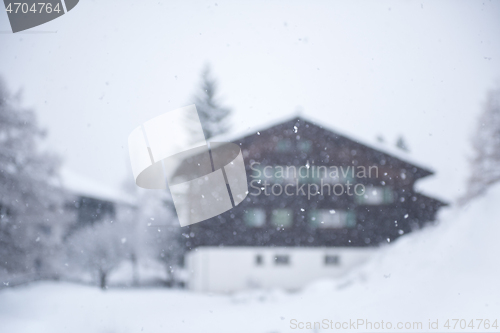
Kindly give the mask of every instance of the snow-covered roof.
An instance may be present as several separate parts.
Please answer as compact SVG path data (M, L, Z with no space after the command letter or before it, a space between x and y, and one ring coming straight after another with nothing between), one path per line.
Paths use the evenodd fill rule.
M126 203L131 205L135 204L134 198L123 191L103 184L93 179L87 177L65 168L60 169L60 186L64 189L74 194L97 199L106 201Z
M267 122L264 124L251 127L245 131L241 132L229 132L209 139L208 141L217 142L232 142L250 135L256 134L257 132L266 130L275 126L297 119L311 123L357 143L379 151L392 157L432 173L434 173L433 169L426 166L423 166L408 153L395 147L389 146L379 142L367 142L366 140L358 138L355 134L338 130L328 125L326 125L324 120L315 119L315 117L305 116L301 113L279 119L276 119L271 122ZM300 132L300 127L298 131Z

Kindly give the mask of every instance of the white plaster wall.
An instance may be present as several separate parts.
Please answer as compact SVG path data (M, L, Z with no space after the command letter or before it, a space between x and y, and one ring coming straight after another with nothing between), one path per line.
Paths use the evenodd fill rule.
M279 247L275 248L259 247L201 247L187 253L186 260L189 277L188 286L191 290L206 292L229 292L254 288L271 288L276 287L288 289L297 289L316 279L327 277L337 277L348 272L351 268L364 262L374 253L375 249L371 248L347 248L343 247L329 248L291 248ZM339 265L325 265L325 255L339 255ZM289 255L289 265L276 265L275 260L276 255ZM256 265L256 255L261 255L263 259L262 265Z

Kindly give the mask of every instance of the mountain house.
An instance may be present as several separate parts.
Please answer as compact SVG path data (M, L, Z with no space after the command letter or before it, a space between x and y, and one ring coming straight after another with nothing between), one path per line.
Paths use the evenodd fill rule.
M414 191L414 183L420 179L432 175L432 171L413 162L406 157L374 147L326 128L303 117L294 118L251 134L217 141L229 141L241 147L247 174L249 192L243 203L220 215L186 227L186 262L190 275L188 284L191 289L201 291L227 292L255 287L267 288L276 287L295 289L317 278L339 276L368 259L379 245L389 243L433 221L437 212L446 203Z

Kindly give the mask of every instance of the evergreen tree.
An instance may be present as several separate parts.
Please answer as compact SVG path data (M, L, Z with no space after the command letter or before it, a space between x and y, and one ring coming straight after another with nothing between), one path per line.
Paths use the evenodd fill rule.
M4 82L0 79L0 270L0 274L7 274L11 277L15 274L29 274L35 278L40 278L47 275L51 265L50 260L54 258L54 252L58 244L57 233L62 213L62 192L53 186L58 168L58 160L53 156L39 151L38 144L44 137L44 132L39 128L34 111L21 107L19 96L13 96L6 88Z
M463 202L484 193L488 187L495 183L500 181L500 86L489 92L480 117L476 132L472 140L472 144L474 151L474 155L470 162L471 164L471 171L468 183L468 190L465 198L462 199Z
M403 137L401 135L396 142L396 147L407 152L409 151L408 147Z
M205 137L207 140L212 137L227 132L229 128L228 117L232 111L228 108L222 106L217 96L218 90L218 86L217 82L212 76L210 67L207 65L203 71L201 85L198 92L196 92L193 98L193 101L196 106L201 123L204 131Z

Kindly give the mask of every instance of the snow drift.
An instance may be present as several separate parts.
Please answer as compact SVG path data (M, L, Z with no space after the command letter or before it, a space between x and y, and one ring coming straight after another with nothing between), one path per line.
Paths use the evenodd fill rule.
M223 296L162 289L123 290L113 289L103 292L94 287L80 286L70 284L40 283L26 287L6 289L0 293L0 321L7 332L72 332L76 333L127 332L280 332L327 332L335 331L323 326L316 329L293 329L293 323L313 323L363 321L393 323L393 330L397 323L422 322L422 329L409 329L404 332L427 332L429 322L439 322L439 331L464 331L459 329L447 329L444 325L448 319L465 319L468 325L471 319L488 319L492 324L500 312L499 262L500 246L499 238L500 232L500 184L489 190L487 194L463 208L448 209L441 214L439 223L408 235L381 249L373 261L341 280L317 281L298 293L290 294L277 290L259 290ZM474 328L467 327L468 331L498 331L498 328L478 329L476 320ZM357 327L356 331L371 331L365 327Z

